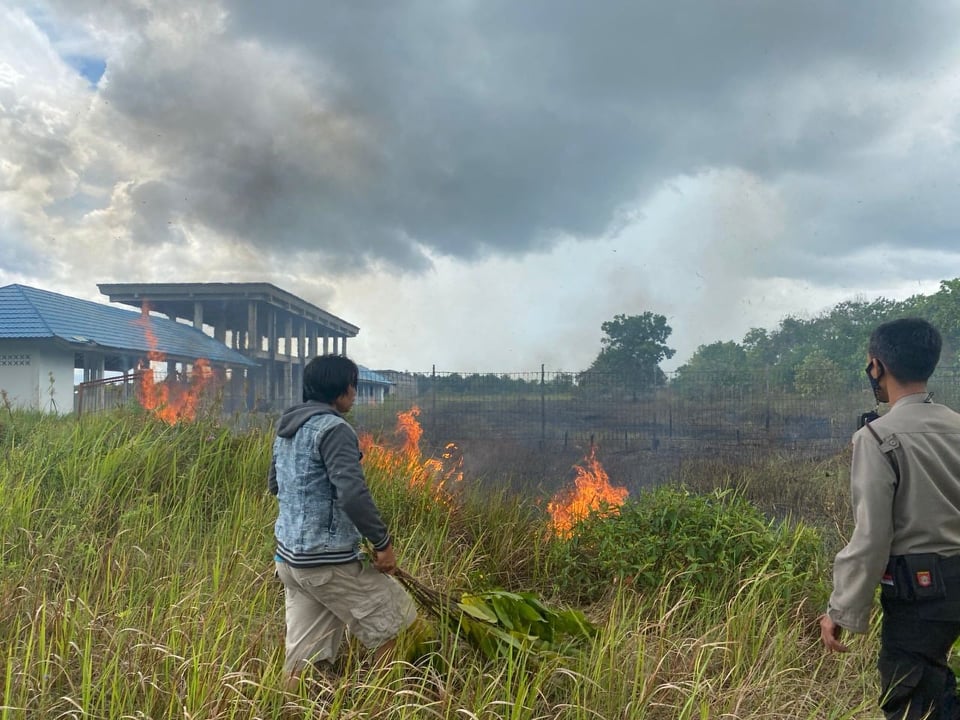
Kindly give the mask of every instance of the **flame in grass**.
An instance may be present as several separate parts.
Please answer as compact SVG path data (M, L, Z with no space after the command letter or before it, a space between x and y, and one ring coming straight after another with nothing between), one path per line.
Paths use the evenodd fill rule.
M446 504L452 503L452 496L448 488L449 481L458 482L463 479L463 456L455 443L448 443L440 458L423 458L419 447L423 429L416 417L421 413L419 407L413 405L410 410L397 413L396 435L399 446L398 450L375 444L372 434L364 433L359 437L361 450L366 458L375 458L377 463L386 467L392 472L406 477L410 487L426 489L438 500Z
M155 382L151 363L166 361L166 355L158 350L158 343L149 323L149 307L145 305L141 316L136 322L142 326L148 347L147 362L139 366L137 371L138 383L138 398L142 407L170 425L183 421L192 422L196 417L204 391L213 379L214 373L206 359L197 359L193 365L193 370L187 382L179 382L172 378L168 378L162 383Z
M551 518L551 526L555 534L560 537L570 537L574 526L593 512L615 515L629 494L627 488L611 485L609 477L596 456L596 447L591 445L589 452L580 465L574 465L576 475L574 487L564 489L555 494L546 507Z
M420 448L419 443L422 436L423 430L417 418L421 411L419 407L415 405L405 412L399 412L397 415L397 433L402 439L402 451L406 456L412 460L416 460L420 458Z
M455 482L459 482L463 480L463 457L462 452L455 442L450 442L445 446L440 458L430 458L425 461L425 465L444 478L445 482L451 480Z

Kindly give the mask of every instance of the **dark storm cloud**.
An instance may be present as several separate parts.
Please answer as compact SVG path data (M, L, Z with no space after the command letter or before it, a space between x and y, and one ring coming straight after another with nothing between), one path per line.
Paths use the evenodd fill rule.
M887 85L922 84L929 70L944 66L955 46L958 9L944 4L885 5L880 13L873 2L587 3L570 1L349 3L298 0L279 5L251 1L226 3L225 24L191 50L147 31L153 16L140 5L116 4L140 39L109 65L102 92L125 144L164 161L154 207L133 203L143 240L163 231L165 214L175 215L251 245L275 250L314 249L334 267L361 267L378 260L413 269L425 265L420 245L440 254L469 257L541 247L560 235L593 236L609 231L620 208L639 202L669 178L713 167L740 166L775 184L796 175L825 174L841 185L851 163L865 163L863 151L897 126L905 109L881 90ZM857 208L826 203L801 221L823 228L822 243L832 242L866 218ZM931 245L956 223L955 209L926 234ZM918 231L886 224L888 233Z

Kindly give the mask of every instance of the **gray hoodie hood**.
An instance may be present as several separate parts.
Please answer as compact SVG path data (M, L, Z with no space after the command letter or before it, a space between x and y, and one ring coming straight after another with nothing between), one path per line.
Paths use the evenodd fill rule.
M317 415L328 414L340 415L330 404L317 401L308 401L289 407L281 416L277 424L277 436L285 438L293 438L299 429L311 418Z

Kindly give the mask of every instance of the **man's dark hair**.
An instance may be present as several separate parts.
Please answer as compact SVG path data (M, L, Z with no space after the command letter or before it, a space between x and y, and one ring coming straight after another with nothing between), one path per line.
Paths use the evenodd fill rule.
M331 403L347 391L350 386L357 387L359 375L358 366L349 358L339 355L324 355L313 358L304 369L302 397L304 402L311 401L317 401Z
M928 321L918 318L904 318L883 323L876 328L871 335L868 348L868 354L878 359L887 371L900 382L925 382L931 376L939 361L942 345L941 335Z

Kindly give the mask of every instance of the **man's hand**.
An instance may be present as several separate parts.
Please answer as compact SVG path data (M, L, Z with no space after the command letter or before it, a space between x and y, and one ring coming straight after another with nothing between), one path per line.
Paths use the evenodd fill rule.
M381 572L387 574L393 574L397 568L397 561L392 544L385 549L380 551L375 551L373 562L374 567Z
M821 640L825 648L832 652L839 652L844 653L849 651L849 648L839 640L842 629L840 625L836 624L825 612L819 619Z

